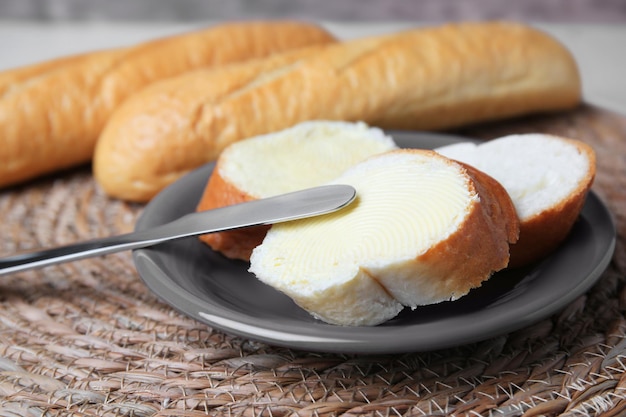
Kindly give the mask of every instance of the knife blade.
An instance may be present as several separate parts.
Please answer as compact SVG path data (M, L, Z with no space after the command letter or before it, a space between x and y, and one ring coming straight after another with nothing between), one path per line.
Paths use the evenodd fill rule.
M206 211L190 213L168 223L153 228L120 235L96 239L64 246L16 255L0 260L0 276L30 269L128 250L143 248L159 244L170 240L253 226L266 225L320 215L336 211L350 204L356 198L356 191L352 186L339 184L321 186Z

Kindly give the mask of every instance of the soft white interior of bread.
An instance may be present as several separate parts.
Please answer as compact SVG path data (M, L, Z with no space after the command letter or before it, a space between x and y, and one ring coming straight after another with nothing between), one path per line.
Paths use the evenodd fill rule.
M447 157L469 164L493 177L505 187L511 198L521 221L526 220L557 204L570 195L586 177L589 167L587 156L579 151L575 145L568 141L554 136L543 134L523 134L507 136L479 144L467 142L436 148L437 152Z
M327 182L341 174L344 170L369 156L397 148L391 137L385 135L380 129L370 128L363 123L356 123L325 121L314 121L299 124L291 128L275 133L260 136L235 143L227 148L220 158L219 172L222 177L252 197L261 198L318 185Z
M260 280L284 292L312 314L330 323L349 325L372 325L388 320L397 314L401 303L412 306L435 303L452 298L451 294L440 291L431 276L420 276L419 268L411 268L415 258L456 231L466 218L478 197L459 165L433 153L396 151L372 157L351 168L331 182L353 185L357 191L357 200L345 209L328 215L275 225L271 228L262 244L253 250L250 269ZM408 293L404 286L407 280L399 279L402 270L409 274L412 288Z

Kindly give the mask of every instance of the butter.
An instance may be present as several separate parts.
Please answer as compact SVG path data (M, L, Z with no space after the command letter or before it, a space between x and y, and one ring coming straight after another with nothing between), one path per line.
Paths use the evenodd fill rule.
M252 253L250 270L262 281L291 296L297 303L319 315L315 306L328 305L319 298L343 300L343 304L352 297L354 288L368 288L368 293L362 295L366 303L370 296L379 303L384 299L394 307L389 311L397 310L398 295L406 291L400 284L385 280L384 273L373 276L371 271L379 271L410 263L434 245L448 238L466 219L473 205L479 198L458 165L440 157L433 158L429 153L394 152L392 158L389 154L371 158L349 169L331 183L352 185L357 191L357 199L348 208L327 215L274 225L260 245Z
M261 198L315 186L332 180L348 168L370 156L397 148L395 143L379 129L369 127L363 123L331 122L303 122L292 128L279 132L253 138L235 143L225 150L220 169L233 185L242 190L253 190L254 197ZM239 161L245 161L245 166L238 166Z

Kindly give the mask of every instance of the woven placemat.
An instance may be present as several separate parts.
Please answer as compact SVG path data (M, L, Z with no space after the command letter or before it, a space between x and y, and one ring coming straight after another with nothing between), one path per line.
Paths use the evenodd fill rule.
M598 153L598 174L594 189L613 211L620 232L613 262L596 285L555 316L513 333L485 341L438 351L382 356L324 354L289 350L231 336L181 315L150 293L136 274L129 252L5 276L0 279L0 416L61 415L162 416L238 415L255 416L327 415L502 416L616 416L626 414L626 246L626 118L600 109L586 106L569 113L518 120L467 129L457 133L486 138L521 132L550 132L581 139L593 145ZM0 192L1 255L130 231L143 207L106 198L94 183L87 167Z

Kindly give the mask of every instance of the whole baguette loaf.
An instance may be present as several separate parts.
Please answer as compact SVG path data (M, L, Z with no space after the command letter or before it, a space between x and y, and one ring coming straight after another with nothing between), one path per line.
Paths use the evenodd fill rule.
M342 325L376 325L392 318L405 306L413 307L457 299L480 285L496 271L506 267L509 259L509 244L517 240L518 220L509 196L499 183L480 171L445 158L432 151L401 149L373 156L349 169L330 183L349 184L357 189L357 199L347 208L331 214L272 226L261 244L254 249L250 261L250 270L263 282L290 296L296 303L316 317L330 323Z
M198 205L198 211L207 210L320 185L337 177L350 167L370 156L398 148L392 138L384 134L380 129L370 128L362 123L322 121L308 121L285 130L240 141L230 145L220 154ZM248 261L252 250L262 242L269 225L204 235L200 238L213 249L228 257Z
M374 126L391 129L440 129L528 113L570 108L580 103L581 93L579 73L572 55L554 39L542 32L520 24L503 22L453 24L417 29L394 34L353 40L330 45L315 53L279 64L257 61L205 73L192 79L165 81L134 96L116 111L100 138L95 156L95 176L106 192L115 197L139 201L148 200L166 185L203 163L214 160L226 146L241 139L284 129L303 121L316 119L362 121Z
M592 185L596 171L596 158L593 149L588 145L580 141L544 134L523 134L503 137L479 144L471 143L461 143L438 148L436 151L445 156L471 165L493 177L502 184L511 197L520 221L519 241L511 247L510 267L517 267L541 260L555 250L567 236L582 210L588 192Z
M10 185L50 172L91 161L96 141L111 113L129 96L150 83L199 68L216 66L266 56L274 53L312 45L333 42L333 37L325 30L312 24L297 22L264 22L260 21L226 24L143 43L136 46L99 51L57 59L0 73L0 186Z

